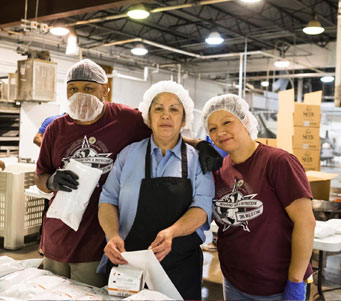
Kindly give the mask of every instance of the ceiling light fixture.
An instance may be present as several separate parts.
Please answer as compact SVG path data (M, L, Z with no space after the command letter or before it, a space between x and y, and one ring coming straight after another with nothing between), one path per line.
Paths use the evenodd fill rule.
M334 81L334 77L332 76L324 76L320 78L321 82L325 83L329 83Z
M150 14L151 13L147 10L146 10L145 6L141 3L141 4L134 5L128 10L127 14L130 18L135 19L143 19L147 18Z
M317 35L322 33L326 30L321 26L321 24L316 18L312 20L307 24L307 26L303 28L303 32L306 34L311 35Z
M290 64L291 63L287 60L283 59L279 60L278 60L274 62L274 65L278 68L285 68L289 66Z
M70 31L69 29L62 24L60 23L56 23L58 24L53 25L49 30L51 34L58 36L62 36L67 35Z
M137 43L135 47L131 49L131 53L135 55L142 56L147 54L148 52L149 51L145 48L143 44L139 43L138 45Z
M79 53L79 47L77 43L77 36L75 32L70 32L68 37L67 40L67 44L65 54L68 55L78 55Z
M221 36L217 31L213 31L215 32L211 32L207 38L205 40L206 43L210 45L218 45L224 42L224 40Z
M262 87L268 87L269 85L269 81L262 81L261 84Z

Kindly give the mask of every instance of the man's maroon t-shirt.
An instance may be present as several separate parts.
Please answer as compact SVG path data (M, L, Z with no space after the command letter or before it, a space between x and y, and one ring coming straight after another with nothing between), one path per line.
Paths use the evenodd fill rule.
M293 224L285 210L290 203L300 198L312 198L310 187L304 170L296 157L283 150L259 144L253 155L241 164L233 164L229 156L225 157L222 168L214 174L216 187L216 196L214 200L214 217L219 227L217 244L222 271L225 278L240 290L246 293L261 296L267 296L283 292L288 278L288 272L291 256L291 239L293 228ZM311 267L309 266L306 273L307 278L311 273Z
M103 249L106 243L104 234L99 224L97 216L99 196L103 185L112 167L117 154L127 145L150 136L152 132L144 123L140 112L123 105L112 103L107 103L104 115L96 123L89 125L79 125L67 115L55 120L46 130L38 159L36 173L40 175L46 173L54 173L56 169L64 167L71 158L93 167L100 168L103 173L98 185L92 195L77 232L66 225L59 219L45 218L41 242L41 246L46 257L57 261L73 263L99 261L103 254Z

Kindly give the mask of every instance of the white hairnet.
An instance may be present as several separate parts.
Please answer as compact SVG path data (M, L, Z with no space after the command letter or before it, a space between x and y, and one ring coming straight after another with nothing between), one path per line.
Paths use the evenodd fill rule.
M66 82L68 83L74 81L85 81L94 82L100 84L104 84L108 83L108 79L106 74L102 67L97 64L91 60L87 59L85 59L78 62L71 66L66 75Z
M148 115L149 109L153 100L158 94L167 92L174 94L178 97L182 104L184 108L185 114L186 119L184 128L188 129L190 125L193 118L193 112L194 104L188 92L183 86L172 81L161 81L154 84L144 93L143 100L139 105L139 109L142 113L143 118L146 124L148 120Z
M258 130L257 128L258 124L257 120L253 114L249 110L249 106L247 102L243 99L236 95L232 94L225 94L218 96L214 97L207 101L202 111L202 125L205 129L208 135L209 134L208 127L208 119L210 115L216 111L223 110L227 111L236 116L240 120L247 130L249 134L252 139L257 139Z

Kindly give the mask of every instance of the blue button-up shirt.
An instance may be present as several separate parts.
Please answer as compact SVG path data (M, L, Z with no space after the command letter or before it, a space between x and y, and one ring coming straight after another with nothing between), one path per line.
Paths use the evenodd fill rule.
M109 203L119 207L119 233L123 240L125 239L131 228L135 218L138 202L141 182L145 175L145 155L149 138L125 147L118 155L114 165L104 185L100 198L99 203ZM214 184L212 175L209 173L203 174L199 163L197 151L191 146L187 144L188 176L191 181L193 189L193 200L190 207L198 207L203 209L207 214L207 222L196 231L204 242L205 238L203 231L209 229L211 220L212 208L212 200L214 196ZM182 177L181 160L181 146L182 138L180 138L177 144L173 149L167 150L165 156L162 155L161 149L157 147L152 138L151 141L152 177Z
M133 224L136 214L140 190L141 181L145 176L145 158L149 137L139 142L134 143L124 148L118 155L101 193L99 203L109 203L119 208L119 235L125 240ZM211 173L202 174L197 152L191 145L187 145L188 177L191 181L193 190L191 207L198 207L204 210L207 215L207 219L206 223L196 230L202 241L205 241L204 231L210 228L212 210L212 200L214 196L214 181ZM165 156L162 155L161 149L157 147L152 138L151 140L151 156L152 166L151 175L153 178L158 177L182 177L181 156L181 146L182 138L180 138L176 146L172 149L167 150Z

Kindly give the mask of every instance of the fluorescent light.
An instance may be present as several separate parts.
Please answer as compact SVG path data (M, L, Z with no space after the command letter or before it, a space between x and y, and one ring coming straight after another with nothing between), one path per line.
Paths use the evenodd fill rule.
M275 61L274 65L279 68L284 68L289 66L290 64L290 62L286 60L277 60L279 61Z
M329 83L334 81L334 77L332 76L324 76L319 79L324 83Z
M70 31L68 28L61 26L55 26L50 28L50 33L54 35L61 36L67 35Z
M311 35L316 35L320 34L326 30L323 28L318 20L314 19L309 22L306 27L303 28L303 32L306 34Z
M135 55L142 56L148 53L148 51L144 46L144 45L140 43L135 46L135 47L131 49L131 53Z
M205 40L206 43L212 45L218 45L222 43L223 43L224 40L218 32L214 31L215 32L211 32L207 38Z
M262 87L268 87L269 85L269 81L262 81L261 84Z
M249 3L254 3L262 1L260 0L241 0L242 2Z
M130 18L135 19L143 19L147 18L150 15L149 10L148 12L143 4L137 4L132 6L127 13Z
M78 55L79 53L79 47L77 43L77 36L73 34L69 34L67 41L67 45L65 53L67 55Z

